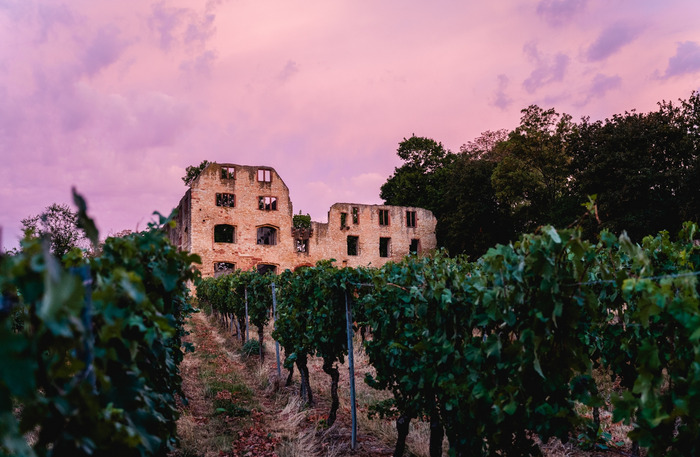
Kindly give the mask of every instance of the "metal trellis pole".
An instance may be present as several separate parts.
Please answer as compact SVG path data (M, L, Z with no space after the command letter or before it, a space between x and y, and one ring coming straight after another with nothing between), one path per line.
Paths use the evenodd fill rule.
M249 342L249 324L248 305L248 301L247 286L244 290L245 300L245 310L246 330L246 335L245 342Z
M273 282L271 283L272 293L273 313L274 323L273 328L276 328L277 313L276 308L277 304L276 303L276 292L275 283ZM281 378L280 350L279 346L279 342L275 340L276 359L277 365L277 370L278 378Z
M352 316L351 303L348 297L348 293L346 289L345 294L346 317L348 348L348 359L349 377L350 389L351 411L352 428L351 441L351 449L355 451L357 442L357 426L356 411L355 388L354 359L352 322L353 322Z

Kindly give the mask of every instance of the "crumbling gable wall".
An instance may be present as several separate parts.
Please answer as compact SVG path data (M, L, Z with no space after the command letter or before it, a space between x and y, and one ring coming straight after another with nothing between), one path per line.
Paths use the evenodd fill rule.
M328 224L315 224L317 234L311 246L311 255L315 254L320 258L335 258L339 266L357 267L370 265L378 267L391 260L397 261L408 254L412 245L417 240L417 253L433 251L437 244L435 235L436 219L430 211L422 208L385 205L369 205L349 203L337 203L332 205L328 214ZM349 251L349 237L356 237L356 252ZM415 214L409 223L415 221L412 227L407 226L407 213ZM386 250L380 249L381 238L388 240ZM386 211L387 220L380 220L380 211Z

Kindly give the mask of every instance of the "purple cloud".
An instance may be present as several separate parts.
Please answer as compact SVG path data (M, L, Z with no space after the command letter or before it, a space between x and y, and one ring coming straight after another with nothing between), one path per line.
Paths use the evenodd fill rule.
M207 14L202 18L192 17L185 33L184 42L189 45L192 44L197 44L204 46L209 38L213 36L215 32L214 21L215 23L215 14Z
M278 80L284 82L288 80L297 73L299 72L298 66L295 61L289 60L281 71L278 76Z
M697 42L685 41L687 42L678 43L675 55L669 59L668 66L662 78L668 78L685 74L691 74L700 71L700 46Z
M217 53L211 50L207 50L198 55L193 59L184 61L179 68L186 73L194 73L195 75L206 76L210 75L213 64L217 58Z
M562 25L571 21L575 15L585 8L587 0L543 0L538 3L536 11L550 24L556 26Z
M60 25L69 27L75 24L75 20L73 12L64 4L55 5L45 4L38 4L37 18L39 23L38 35L39 35L37 40L40 44L46 42L49 34L53 30L55 26Z
M175 35L176 31L184 21L187 15L187 9L179 8L165 7L163 2L152 5L152 13L148 20L149 27L158 33L160 38L160 45L161 49L168 51L176 40Z
M94 75L104 68L117 61L128 44L120 38L120 30L114 26L109 26L100 29L90 44L85 51L83 62L85 72L90 76Z
M558 53L552 58L540 55L535 43L529 43L524 46L523 51L536 66L527 79L523 82L523 86L527 92L532 93L542 87L554 82L562 81L570 60L568 56L562 53Z
M620 24L615 24L608 27L601 33L596 41L589 46L586 52L586 57L589 62L599 61L603 60L619 51L624 46L630 43L639 36L641 29L630 25Z
M622 79L619 75L609 76L597 73L587 90L587 94L583 102L577 103L577 106L584 106L594 99L598 98L602 98L610 91L621 87L622 83Z
M502 110L505 110L512 105L513 101L506 93L506 89L509 83L509 79L505 74L501 74L497 76L498 83L497 88L494 94L494 100L492 104Z
M176 44L181 42L188 46L194 46L200 49L205 48L207 41L216 34L215 24L216 16L213 12L214 7L219 3L207 3L205 12L200 15L193 9L168 7L164 6L164 2L160 2L153 5L151 9L151 15L148 20L149 27L159 35L160 47L167 52Z

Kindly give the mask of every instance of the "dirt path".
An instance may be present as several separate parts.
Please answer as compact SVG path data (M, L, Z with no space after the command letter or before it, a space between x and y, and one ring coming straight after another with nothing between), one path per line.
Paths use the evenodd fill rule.
M349 407L343 402L335 425L329 428L324 425L329 406L327 385L323 381L325 374L315 364L310 367L316 403L313 408L301 408L298 398L298 375L291 387L282 387L288 373L283 369L281 383L277 377L274 345L271 341L266 344L265 362L261 367L258 356L246 357L241 355L240 344L236 339L204 313L196 313L190 320L186 340L195 345L195 353L187 353L181 368L183 388L188 404L182 407L182 416L178 423L178 430L182 440L178 456L272 456L283 457L302 456L355 457L392 456L393 447L375 437L360 432L356 452L350 449L351 433Z

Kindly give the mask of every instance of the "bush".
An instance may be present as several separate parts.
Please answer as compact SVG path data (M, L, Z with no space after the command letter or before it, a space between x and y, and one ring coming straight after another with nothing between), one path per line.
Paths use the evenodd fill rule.
M259 341L255 339L251 339L244 344L240 350L242 355L246 357L258 356L260 352L260 345ZM264 351L264 345L263 348Z

